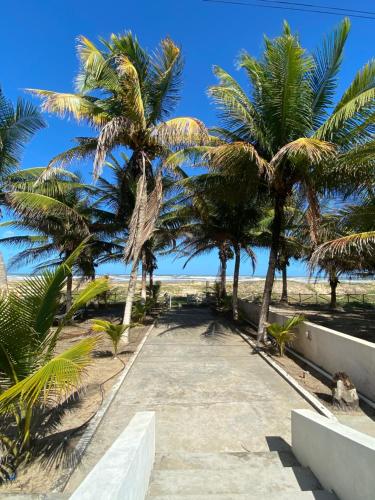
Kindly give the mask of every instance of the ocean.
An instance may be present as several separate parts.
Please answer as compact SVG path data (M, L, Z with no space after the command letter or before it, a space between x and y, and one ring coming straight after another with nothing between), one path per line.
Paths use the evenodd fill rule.
M200 275L178 274L161 275L155 274L154 277L154 281L158 281L166 283L191 282L209 282L213 283L219 279L217 275ZM327 282L327 277L288 276L288 281L307 283ZM125 282L129 280L129 274L98 274L97 277L104 276L108 276L112 282L119 283ZM374 278L345 278L344 277L340 278L340 283L370 283L374 282ZM263 276L243 275L238 279L242 282L250 282L261 281L266 278ZM8 273L8 279L18 281L30 276L30 274L14 274ZM226 280L230 283L234 276L228 275ZM279 280L281 279L278 275L275 280Z

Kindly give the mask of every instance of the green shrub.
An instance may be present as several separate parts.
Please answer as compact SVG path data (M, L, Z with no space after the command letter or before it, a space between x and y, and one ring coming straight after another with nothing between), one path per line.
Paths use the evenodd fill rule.
M302 323L305 319L302 315L298 315L289 319L281 325L278 323L272 323L267 326L267 332L272 336L276 343L278 347L280 356L284 356L285 346L293 342L295 338L295 334L293 330Z
M108 335L111 340L113 345L114 357L117 357L118 350L118 346L122 336L126 331L129 327L136 326L136 324L127 325L121 324L116 324L109 321L101 320L96 318L93 322L93 330L97 332L102 332Z
M140 323L142 324L145 321L148 308L147 304L146 304L141 301L137 301L133 303L131 317L133 322Z

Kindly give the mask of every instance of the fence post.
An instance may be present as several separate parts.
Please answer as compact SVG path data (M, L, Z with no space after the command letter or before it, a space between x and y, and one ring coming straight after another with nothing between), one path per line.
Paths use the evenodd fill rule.
M363 294L362 301L363 304L365 304L365 294Z
M299 293L299 303L301 306L302 302L301 293Z

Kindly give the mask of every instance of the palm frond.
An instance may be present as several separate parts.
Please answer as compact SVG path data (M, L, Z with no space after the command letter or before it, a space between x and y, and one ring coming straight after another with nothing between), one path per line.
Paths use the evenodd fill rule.
M331 143L311 138L300 138L283 146L271 160L271 165L275 167L287 158L290 161L294 161L298 163L300 161L306 160L311 164L315 165L320 163L324 160L331 158L335 155L335 146Z
M38 110L34 105L27 101L19 98L15 107L4 95L0 87L0 164L2 176L10 172L13 168L18 166L21 158L21 155L25 145L37 131L45 127L45 123Z
M101 278L90 282L82 289L74 299L73 303L70 309L66 314L63 322L64 324L70 320L74 316L75 312L84 306L96 297L104 292L108 291L109 287L107 278Z
M331 36L324 40L322 47L314 56L315 66L310 75L310 81L313 91L314 99L312 103L315 123L320 125L321 120L325 117L327 111L333 104L334 95L337 85L337 77L343 58L343 51L350 29L350 20L347 18L340 23Z
M117 92L120 90L120 84L118 76L112 66L113 58L109 57L96 47L94 43L84 36L81 35L78 40L77 50L81 64L81 70L75 80L75 85L77 92L85 94L86 92L104 88L108 91Z
M61 117L72 115L77 121L87 121L95 126L102 126L108 122L109 117L96 103L97 99L92 97L77 94L67 93L61 93L52 91L37 89L26 89L28 92L41 98L43 111L56 114Z
M98 343L98 338L89 338L76 343L74 346L53 358L36 371L24 379L10 387L0 395L0 413L5 414L10 411L12 405L20 401L28 407L34 406L37 402L42 405L47 406L61 402L74 391L82 385L82 378L91 362L90 355Z
M326 242L317 248L312 255L310 262L310 267L316 267L322 259L333 259L344 256L353 256L358 258L363 256L368 257L373 254L375 247L375 231L367 231L365 232L352 234Z
M363 121L363 115L366 119L369 110L374 110L375 94L375 60L372 60L363 67L356 75L353 81L336 106L332 114L315 133L314 137L321 139L331 140L337 132L345 123L354 118L356 119L357 123Z
M141 83L136 68L127 56L119 56L117 62L118 67L121 79L121 83L123 95L123 103L125 115L130 122L135 123L140 129L144 129L146 125L145 110L142 95Z
M88 234L86 223L84 219L76 210L65 203L49 196L34 192L12 192L7 194L7 200L11 207L20 215L31 216L35 217L42 216L46 214L67 217L79 223L84 234Z
M134 131L134 124L126 117L113 117L101 130L98 139L94 162L94 178L98 178L101 173L101 170L106 158L107 153L112 149L125 133L130 134Z
M170 38L165 38L161 43L160 51L156 53L156 57L152 64L153 70L151 76L149 104L151 111L148 117L148 122L152 124L162 120L169 115L176 105L180 97L179 93L181 84L181 76L183 64L180 50Z
M209 135L204 123L195 118L187 117L180 117L165 121L155 127L152 134L156 141L158 143L168 148L173 148L177 146L182 147L187 147L206 144L209 140Z

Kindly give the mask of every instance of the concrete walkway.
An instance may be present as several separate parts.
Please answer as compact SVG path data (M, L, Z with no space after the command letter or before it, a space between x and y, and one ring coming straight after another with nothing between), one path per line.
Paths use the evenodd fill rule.
M87 450L81 465L72 476L65 491L72 492L122 431L137 411L151 410L156 412L157 464L156 476L150 492L156 498L180 498L181 491L177 488L168 496L165 490L165 470L157 472L163 462L166 469L185 469L186 482L177 476L171 481L181 485L180 489L186 492L186 484L193 484L190 498L200 498L194 482L199 481L199 469L217 469L218 464L230 453L229 469L234 467L233 461L247 453L260 457L263 464L260 469L264 471L265 464L274 461L274 455L265 456L270 452L278 452L279 459L285 451L285 464L291 466L296 465L289 453L290 433L290 413L293 408L310 408L307 403L268 365L257 355L253 353L251 348L228 324L205 308L193 308L169 312L152 332L104 418ZM296 483L303 490L320 489L316 481L294 473ZM242 495L242 488L234 484L234 492ZM218 480L214 473L212 489L213 494ZM193 479L186 469L194 468ZM289 499L302 497L285 493ZM204 498L211 498L207 492L201 492ZM315 494L305 498L324 498ZM284 484L277 475L276 484ZM203 474L202 483L207 482Z

